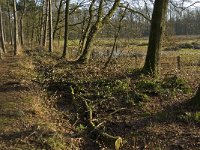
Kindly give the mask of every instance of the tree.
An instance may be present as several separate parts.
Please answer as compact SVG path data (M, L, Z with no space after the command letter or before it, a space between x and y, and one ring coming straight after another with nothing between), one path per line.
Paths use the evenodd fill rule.
M57 11L57 18L56 18L56 23L55 23L54 31L53 31L53 39L55 39L56 32L58 30L58 24L59 24L60 18L62 12L61 10L62 10L63 2L64 0L60 0L59 7L58 7L58 11ZM67 5L67 3L69 4L68 2L66 2L66 5ZM65 10L65 13L66 13L66 10ZM69 10L68 10L68 13L69 13ZM67 1L68 1L68 0Z
M82 37L81 37L79 45L80 45L79 51L82 52L83 48L85 47L86 39L88 35L89 31L91 27L93 15L93 8L94 4L96 1L97 0L92 0L92 1L89 8L89 18L86 29L85 30L83 29L84 32L83 33ZM84 24L83 27L84 29ZM84 19L85 21L85 18Z
M152 16L151 26L150 33L148 49L146 58L145 63L143 69L143 73L154 76L157 76L159 73L160 53L161 51L161 42L163 35L163 34L165 27L166 21L166 17L168 5L168 0L155 0L154 4L154 8Z
M6 52L4 38L4 31L3 25L2 21L3 23L2 16L1 5L0 7L0 38L2 50L4 53Z
M88 34L85 46L83 50L82 54L77 61L77 62L82 63L88 63L92 52L91 46L92 46L94 38L95 38L99 30L100 31L103 27L105 23L107 23L112 16L116 10L120 3L120 0L115 0L114 4L113 5L109 11L105 16L104 18L103 15L103 4L104 0L100 0L99 5L97 17L97 20L94 25L93 24Z
M18 25L17 20L18 20L17 16L16 1L17 0L13 0L13 10L14 24L14 55L17 55L19 49L19 45L18 30Z
M23 31L24 33L23 26L23 18L25 13L26 5L26 0L20 1L22 3L19 4L20 8L21 16L19 20L20 24L20 43L23 47L24 43L24 35Z
M7 11L8 15L8 18L9 22L8 20L9 26L8 25L9 29L9 34L10 40L10 44L13 45L13 34L12 29L12 25L11 21L12 23L11 18L10 6L10 2L8 0L7 2L7 9L8 7Z
M68 44L68 35L69 29L68 31L69 27L69 6L70 0L66 0L65 15L65 26L64 41L64 47L63 51L62 58L65 58L67 54Z
M49 15L48 13L49 19L49 52L52 52L53 50L53 31L52 16L52 0L48 0L49 4L48 3L49 9Z
M45 7L43 4L43 12L45 12L45 15L43 27L42 33L43 31L42 45L42 46L46 47L47 33L48 22L49 18L48 11L48 7L49 3L48 0L44 0L45 2L44 1Z
M45 22L45 0L43 0L42 3L42 14L41 18L40 31L40 39L39 44L42 45L43 45L43 37Z

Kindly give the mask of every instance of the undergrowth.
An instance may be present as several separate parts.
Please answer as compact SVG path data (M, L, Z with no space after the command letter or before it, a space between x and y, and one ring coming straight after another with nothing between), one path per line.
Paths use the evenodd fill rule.
M99 65L90 64L86 67L71 64L53 55L48 55L44 54L34 55L34 70L37 74L34 79L50 96L55 98L50 103L57 109L68 116L70 123L74 125L74 130L80 135L91 135L93 132L89 130L90 128L87 123L88 111L85 107L83 102L87 102L89 106L93 116L92 120L96 127L101 130L114 136L117 136L121 133L120 128L122 131L124 127L132 128L133 125L130 122L140 116L142 118L149 117L152 112L156 113L162 109L164 109L161 104L166 105L174 98L181 95L189 95L192 91L192 89L186 80L177 75L167 76L163 76L159 79L148 78L142 76L134 78L134 75L130 76L126 73L130 68L125 69L120 73L120 69L116 71L114 67L104 71L100 69ZM195 114L187 114L180 117L183 119L198 122L199 118L199 113ZM52 148L57 143L54 137L49 138L48 140ZM163 115L165 120L169 118L165 111L156 116L160 119ZM92 140L100 145L100 140L97 135ZM148 110L156 108L151 112ZM138 74L137 69L134 74ZM153 107L147 109L144 107ZM137 111L135 115L133 110ZM127 122L126 117L130 119ZM51 141L55 141L52 145ZM168 98L163 99L164 96ZM134 113L133 117L130 115Z

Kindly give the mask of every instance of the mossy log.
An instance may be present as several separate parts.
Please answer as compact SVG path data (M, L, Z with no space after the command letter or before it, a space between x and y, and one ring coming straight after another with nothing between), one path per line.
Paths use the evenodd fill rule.
M87 119L88 131L89 131L91 136L95 136L99 139L106 143L107 144L111 145L111 147L115 147L116 150L120 150L118 149L122 146L123 142L121 137L119 136L113 136L107 133L102 129L97 126L99 125L95 125L95 123L93 121L93 114L92 107L88 104L87 100L83 100L85 109L86 109L87 115Z

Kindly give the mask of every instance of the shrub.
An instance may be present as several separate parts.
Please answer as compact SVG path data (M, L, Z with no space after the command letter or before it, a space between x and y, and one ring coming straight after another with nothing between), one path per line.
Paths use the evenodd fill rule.
M161 89L161 87L159 83L160 82L158 82L154 80L142 80L136 83L136 90L138 90L140 92L152 95L156 95L160 93Z
M191 90L189 86L185 80L180 78L179 79L176 75L174 76L165 78L163 81L162 86L164 89L168 89L174 92L178 92L189 93Z

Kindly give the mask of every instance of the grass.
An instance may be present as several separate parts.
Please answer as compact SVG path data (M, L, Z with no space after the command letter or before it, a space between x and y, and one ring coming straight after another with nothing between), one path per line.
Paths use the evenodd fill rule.
M35 80L37 74L35 71L35 67L34 63L31 59L24 56L19 57L15 59L9 56L10 52L8 53L0 63L2 67L0 70L1 74L0 81L2 81L0 85L1 86L0 95L0 149L20 149L18 150L27 149L52 149L59 150L68 149L71 145L63 134L67 133L56 121L56 120L60 114L51 109L47 101L45 101L45 94L30 80ZM56 116L53 115L56 114Z

